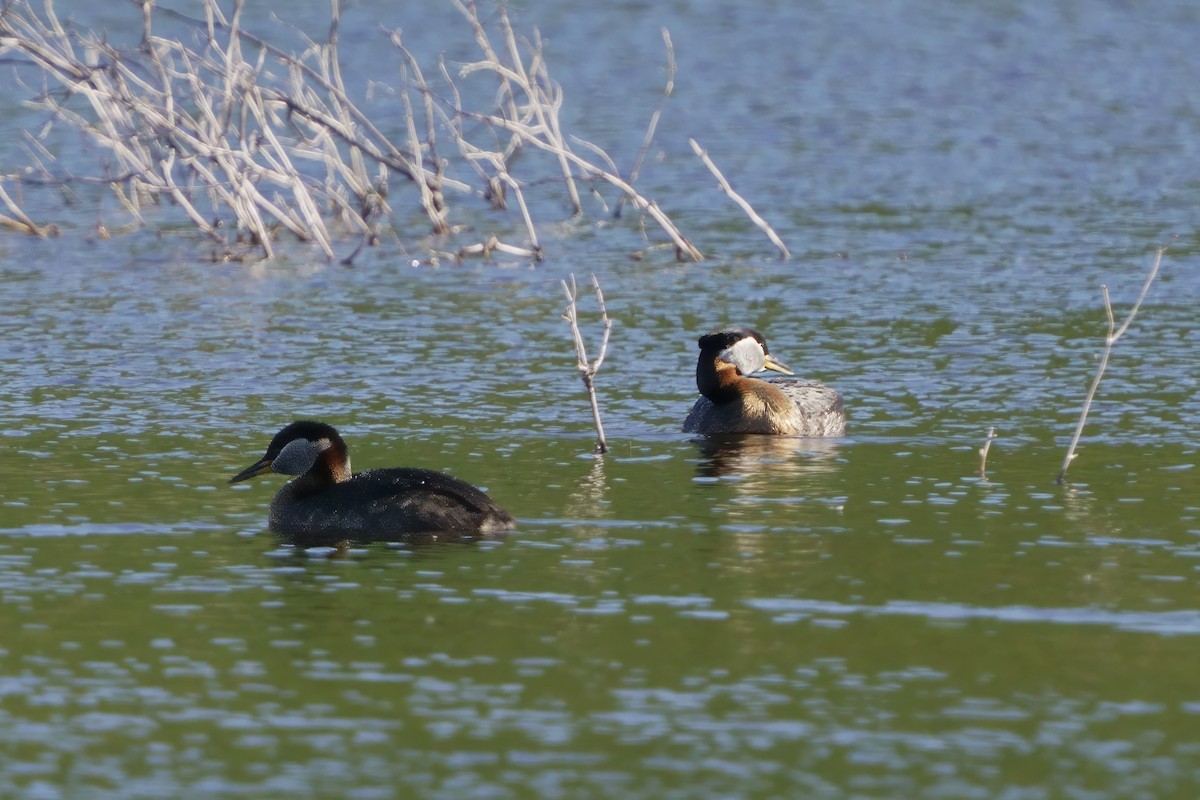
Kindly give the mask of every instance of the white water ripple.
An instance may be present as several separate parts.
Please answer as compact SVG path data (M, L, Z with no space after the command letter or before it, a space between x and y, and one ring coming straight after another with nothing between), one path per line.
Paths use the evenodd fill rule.
M765 598L746 600L747 605L787 621L817 616L914 616L940 621L994 620L998 622L1104 626L1123 631L1150 633L1169 636L1200 635L1200 609L1151 612L1147 611L1123 611L1092 607L1071 607L1045 608L1021 605L1015 606L984 607L953 603L906 601L894 601L876 605L793 598Z

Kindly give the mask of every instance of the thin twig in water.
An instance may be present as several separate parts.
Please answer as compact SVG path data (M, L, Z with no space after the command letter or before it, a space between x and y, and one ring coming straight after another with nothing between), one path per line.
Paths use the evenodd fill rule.
M533 253L538 261L542 261L542 254L536 231L522 191L519 183L506 172L502 172L497 177L506 185L512 188L527 228Z
M668 29L664 27L662 31L662 37L666 48L667 60L667 79L662 96L657 107L651 116L643 142L636 157L628 179L631 186L635 182L640 172L641 166L651 143L664 107L673 90L676 67L672 41ZM628 196L623 194L619 199L613 211L613 218L619 218Z
M1084 425L1099 384L1106 368L1113 345L1124 334L1136 315L1158 273L1165 247L1160 247L1157 251L1152 267L1134 304L1120 327L1116 328L1107 284L1102 284L1101 288L1108 321L1108 333L1097 370L1085 400L1077 426L1056 480L1057 484L1062 484L1070 464L1077 456L1076 449L1082 434Z
M562 317L570 324L577 357L577 367L589 396L593 418L598 437L596 452L600 454L609 452L601 420L594 382L594 378L605 358L612 324L607 314L604 298L597 278L592 274L592 282L604 327L602 338L597 358L589 363L581 332L578 326L576 301L577 297L577 289L574 275L572 273L570 285L564 279L561 283L568 302Z
M979 471L981 477L986 477L986 464L988 455L992 441L998 438L995 434L995 430L994 426L990 426L983 446L978 450L981 457L981 461Z
M784 260L790 258L790 252L772 228L753 208L749 203L735 191L714 163L693 137L692 137L689 141L693 150L717 179L722 190L729 197L745 212L752 222L764 232L772 243L779 249Z

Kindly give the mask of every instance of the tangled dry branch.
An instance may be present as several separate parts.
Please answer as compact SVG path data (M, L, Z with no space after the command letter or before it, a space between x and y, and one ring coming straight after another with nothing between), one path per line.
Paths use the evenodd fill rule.
M332 0L329 36L295 55L243 28L244 0L235 0L227 15L215 0L202 0L202 16L194 19L141 0L143 35L137 48L118 49L100 34L61 23L50 0L37 13L29 0L8 0L0 10L0 55L18 54L41 74L48 88L31 102L52 120L83 132L116 161L101 177L131 217L141 222L146 205L168 201L213 242L223 257L272 256L279 232L286 231L333 259L337 244L359 237L354 253L375 240L393 217L397 177L415 188L416 198L434 235L452 233L450 196L459 199L481 198L502 209L511 193L518 205L528 241L512 245L493 235L458 248L458 256L499 251L540 259L541 246L522 180L514 174L514 159L524 151L543 153L555 167L572 215L584 213L578 183L606 184L658 226L681 258L699 260L703 256L655 201L639 194L600 147L566 134L560 121L563 88L552 78L537 31L528 42L517 34L502 5L484 23L474 0L453 0L473 34L480 57L453 71L442 61L437 66L438 85L431 84L397 29L386 33L399 58L397 72L403 123L391 137L352 98L342 77L339 55L340 0ZM466 108L457 82L474 75L487 75L496 85L494 106ZM67 182L66 169L52 168L53 155L30 137L42 182ZM170 38L154 33L163 21L190 26L195 37ZM453 177L448 163L476 176L470 182ZM20 219L17 224L31 230L45 230Z

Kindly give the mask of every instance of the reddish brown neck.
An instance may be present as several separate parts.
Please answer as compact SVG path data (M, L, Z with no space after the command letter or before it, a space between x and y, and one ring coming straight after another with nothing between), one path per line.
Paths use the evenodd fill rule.
M740 375L734 366L714 356L711 362L699 362L697 369L697 385L701 394L718 405L738 400L746 390L745 385L748 379Z

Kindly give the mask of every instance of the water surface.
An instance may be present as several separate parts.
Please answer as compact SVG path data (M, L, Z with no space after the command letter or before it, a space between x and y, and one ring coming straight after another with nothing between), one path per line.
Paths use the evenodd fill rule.
M28 188L29 210L64 227L62 237L42 241L1 234L0 527L0 794L36 797L1030 797L1193 797L1200 788L1197 453L1196 217L1200 11L1183 2L1139 10L1113 3L756 3L734 7L700 1L667 5L527 3L513 11L519 27L541 29L571 128L630 164L664 80L660 27L669 27L678 57L677 83L639 186L672 214L709 259L684 265L648 245L635 214L612 223L595 204L576 222L549 184L535 206L548 258L538 265L501 257L430 265L431 240L418 217L347 269L287 242L273 264L212 263L199 239L172 229L170 211L108 241L92 238L99 206ZM340 427L358 468L402 463L442 469L484 487L520 519L520 531L503 541L298 552L265 531L270 479L230 488L226 478L258 457L277 428L295 417L320 417ZM695 337L731 321L759 326L783 361L845 393L851 433L843 440L703 442L677 432L694 393ZM379 24L400 28L420 57L468 58L472 41L449 7L400 12L366 1L345 8L348 73L395 80ZM562 310L561 277L598 275L615 327L598 385L612 453L599 460ZM1104 338L1103 282L1123 316L1160 245L1171 245L1145 306L1116 348L1066 487L1053 484ZM793 250L786 262L720 193L686 143L695 135ZM462 201L462 237L520 237L520 221ZM19 111L29 86L4 90L5 127L36 124ZM323 37L325 6L311 2L291 22ZM14 132L1 151L7 173L27 159ZM980 476L978 448L992 425L1000 435ZM110 10L112 36L136 36L137 24ZM591 299L580 307L590 343L599 337ZM97 156L69 150L80 172Z

